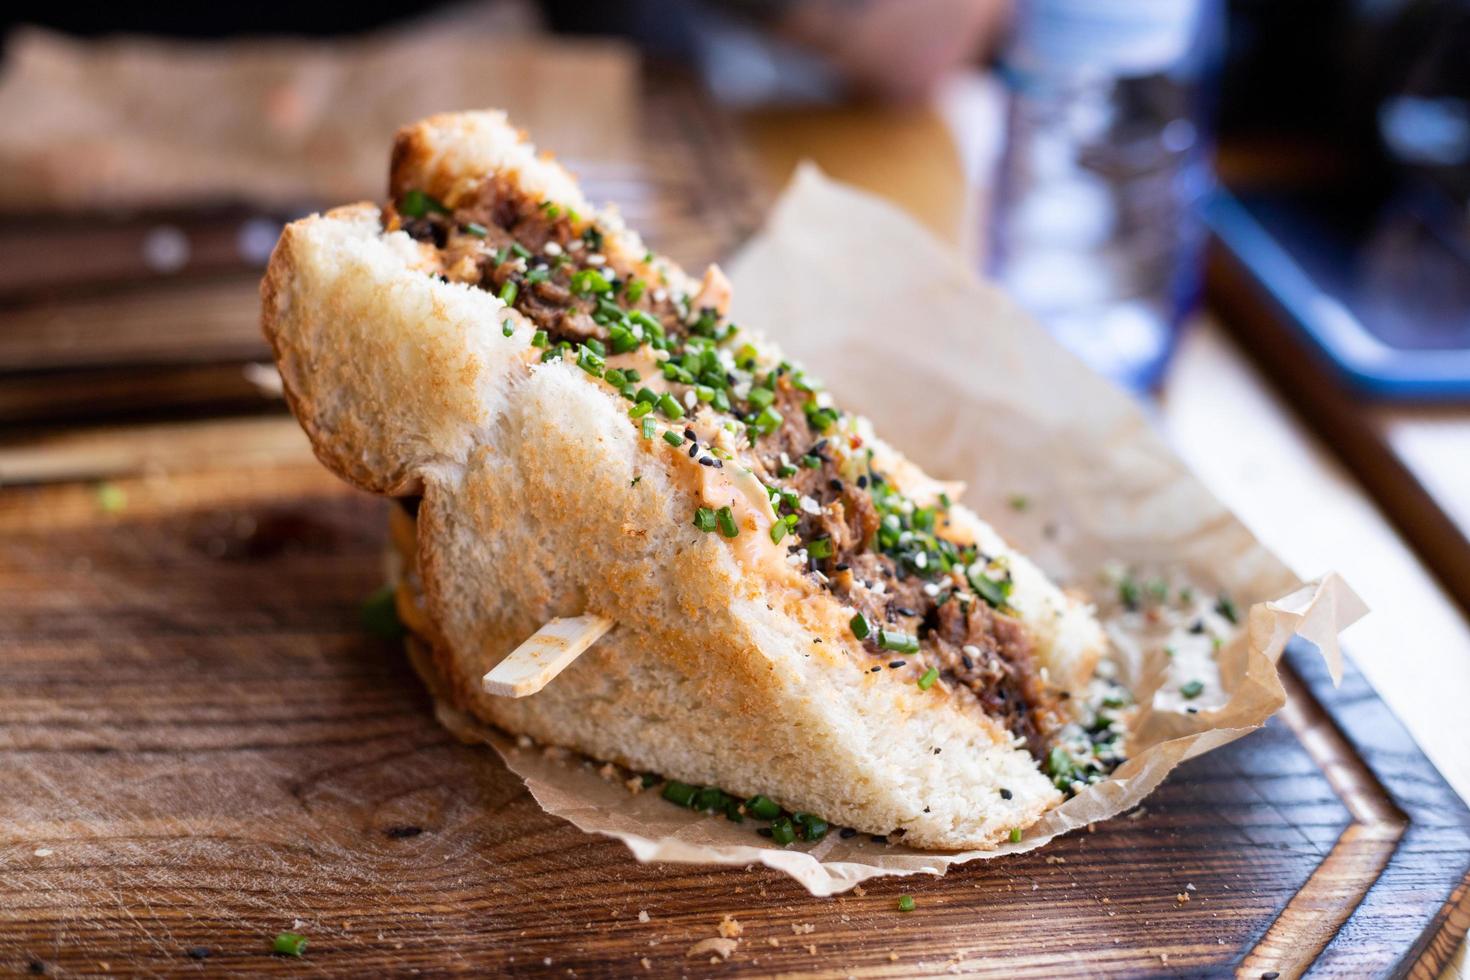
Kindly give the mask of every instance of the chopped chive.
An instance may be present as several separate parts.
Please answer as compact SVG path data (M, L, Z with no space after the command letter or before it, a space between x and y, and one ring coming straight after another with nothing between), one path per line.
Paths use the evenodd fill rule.
M1183 698L1191 700L1198 697L1204 691L1204 685L1202 681L1198 680L1193 680L1180 687L1180 693Z
M919 645L917 637L895 630L880 629L877 640L878 646L882 649L905 653L913 653L918 651Z
M691 805L698 791L696 787L680 782L671 780L666 783L662 792L662 797L666 800L687 807Z
M605 370L604 376L605 380L616 388L621 389L626 385L626 377L623 371L615 368Z
M801 457L801 464L804 468L811 469L815 469L820 468L822 461L819 457L813 454L806 454Z
M916 906L914 898L909 895L901 895L897 901L897 909L901 912L911 912L915 910Z
M495 251L492 256L495 266L503 265L507 260L509 256L509 248L503 247Z
M701 531L707 533L714 532L717 526L715 513L712 509L705 507L700 507L696 509L693 522L695 527Z
M796 838L795 831L790 819L785 817L778 817L771 822L772 841L783 846L792 843Z
M658 402L659 398L658 394L646 386L639 389L636 396L637 400L641 403L647 403L652 406Z
M627 282L624 288L624 295L628 302L635 304L640 300L644 293L646 286L642 281L635 278L630 278Z
M608 280L596 268L586 268L578 271L572 275L571 284L572 292L579 295L592 294L603 294L611 291L612 287Z
M850 625L853 635L860 640L866 639L870 634L871 630L866 619L861 613L857 613L850 621Z
M412 218L419 218L432 211L443 214L449 213L449 209L436 199L421 190L411 189L405 193L398 206L398 211L402 214Z
M306 950L309 941L302 934L291 932L282 932L275 937L273 943L273 953L280 955L286 955L300 958Z
M802 838L809 842L819 841L826 835L829 829L829 824L823 819L813 814L807 813L795 813L792 820L798 825Z
M668 418L673 419L678 419L683 417L685 413L683 407L670 393L666 392L659 398L657 406L660 412Z
M502 322L502 330L503 336L508 337L512 336L514 334L515 328L514 322L509 318L508 318Z
M663 439L672 446L679 447L685 442L683 435L678 432L670 430L663 433Z
M588 347L582 346L579 352L578 365L589 374L599 377L603 375L605 363L602 357Z
M1131 576L1126 576L1119 583L1119 599L1128 610L1135 611L1139 608L1141 596L1138 584Z
M786 535L788 531L786 523L782 520L777 520L772 525L770 531L770 537L773 543L780 543Z
M534 332L531 343L533 347L541 348L545 348L549 346L549 336L546 330L539 329Z
M1020 828L1011 828L1009 832L1009 841L1012 843L1020 843L1022 839L1022 832Z
M405 630L397 615L395 592L393 585L385 585L373 593L363 602L360 612L360 617L363 627L373 634L386 639L395 639L404 635Z
M498 293L498 297L502 302L508 306L514 304L518 293L518 286L514 280L507 280L502 286Z
M746 812L757 819L766 820L772 820L780 815L780 808L772 799L759 794L748 799L745 804Z
M652 405L644 401L638 401L631 406L628 413L631 418L637 419L647 415L652 411Z
M778 476L782 478L788 478L795 475L798 471L796 466L787 464L783 464L778 469Z
M602 342L595 337L590 337L585 341L585 345L601 356L606 354L606 349Z
M656 421L652 415L646 415L642 420L642 435L644 439L651 440L655 434L657 425Z
M467 234L480 238L487 238L488 230L483 226L474 222L469 222L464 225L462 230Z
M727 412L731 411L731 405L727 394L723 389L717 388L714 393L712 404L714 408L722 412Z
M547 281L550 276L550 270L543 266L530 270L526 275L524 280L528 283L535 283Z
M509 247L512 253L520 258L528 260L533 257L531 252L518 242L512 242Z
M1027 510L1029 506L1029 498L1023 494L1012 494L1008 499L1009 506L1014 510L1018 512L1023 512Z
M1238 624L1239 620L1239 614L1237 606L1231 598L1227 595L1222 593L1218 598L1214 608L1216 612L1233 624Z
M830 537L822 537L811 540L807 544L807 550L809 558L818 559L822 559L830 557L833 553L833 545Z
M751 389L747 397L748 402L754 407L758 409L771 405L774 400L774 392L768 388L756 387Z
M730 506L720 507L716 514L717 521L720 532L725 538L734 538L738 536L739 530Z
M921 676L917 682L918 689L926 691L932 687L939 677L939 669L931 667Z

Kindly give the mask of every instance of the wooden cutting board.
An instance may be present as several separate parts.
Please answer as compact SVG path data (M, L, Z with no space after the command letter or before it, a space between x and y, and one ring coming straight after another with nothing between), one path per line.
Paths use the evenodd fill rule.
M814 899L772 871L637 865L623 847L545 815L489 749L461 745L441 729L401 650L361 629L358 604L381 582L386 504L344 488L316 465L286 419L256 422L257 462L117 479L103 494L90 482L0 489L0 909L0 969L75 974L324 972L361 975L463 972L553 976L774 974L899 977L951 973L1038 977L1163 974L1434 975L1470 925L1470 815L1355 672L1334 692L1311 654L1291 654L1291 707L1264 730L1180 768L1141 810L1021 856L974 864L941 878L882 879L838 899ZM745 931L728 962L686 954L730 914ZM273 935L292 928L310 938L304 962L270 955ZM180 440L208 438L211 422L180 431ZM914 896L914 912L896 910L901 894Z

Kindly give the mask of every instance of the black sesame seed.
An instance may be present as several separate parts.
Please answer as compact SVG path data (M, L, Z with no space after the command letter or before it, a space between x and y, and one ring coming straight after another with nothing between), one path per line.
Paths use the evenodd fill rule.
M942 747L934 747L933 754L937 755L942 753Z
M845 562L839 562L835 567L835 571L841 572L848 571L850 567L849 563Z
M842 481L839 479L833 478L829 480L829 487L836 492L841 493L844 489Z
M869 669L869 672L877 672L882 669L881 665L875 665Z
M697 441L697 437L696 434L692 428L686 428L684 431L685 438L691 441Z
M907 665L905 660L895 660L890 662L886 665L893 670Z
M972 660L968 654L961 653L961 657L962 663L967 670L973 669L974 665Z
M912 617L917 615L916 611L910 608L897 605L896 610L900 615L907 617Z
M839 836L843 839L849 839L857 835L858 831L853 828L848 827L843 829L839 832Z
M698 455L699 447L697 443L692 443L690 447L688 454L690 458L694 458Z
M1189 632L1193 634L1201 634L1206 631L1203 621L1197 618L1189 627Z
M888 843L888 837L885 835L871 835L870 839L875 843L886 844Z
M857 480L858 488L864 489L867 487L868 479L866 475L860 475Z
M712 457L705 456L699 459L698 462L702 465L712 467L716 465L716 460Z
M1007 788L1000 788L999 792L1002 799L1009 800L1013 798L1013 793Z
M1268 971L1262 974L1261 980L1278 980L1280 975L1279 971Z

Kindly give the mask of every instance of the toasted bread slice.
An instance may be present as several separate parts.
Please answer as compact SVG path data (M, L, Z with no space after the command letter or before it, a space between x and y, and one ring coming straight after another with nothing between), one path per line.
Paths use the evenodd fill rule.
M675 447L660 436L708 413L687 394L689 419L643 414L587 354L545 360L536 317L517 307L514 292L454 280L468 260L407 219L401 207L360 204L290 224L272 257L263 288L263 321L292 407L323 463L350 482L374 493L421 498L415 523L400 515L398 540L409 538L423 606L407 617L433 646L435 664L457 707L505 730L674 779L742 795L765 794L788 808L925 848L983 847L1030 823L1063 797L1038 761L1037 738L1023 738L972 674L927 652L896 653L855 637L855 608L833 583L851 572L820 565L807 538L777 540L775 511L739 449L705 461L722 436ZM436 212L460 214L495 182L495 215L555 214L561 233L587 235L609 277L661 283L657 291L723 304L725 284L715 271L696 283L665 258L649 255L613 212L594 212L564 169L536 153L498 112L433 117L401 132L393 154L392 195L427 194ZM984 523L854 418L842 417L842 465L869 467L902 507L939 508L935 534L1004 569L1005 594L992 611L966 592L957 599L1034 663L1027 691L1060 717L1089 680L1104 640L1089 607L1065 595ZM618 625L543 690L520 700L482 692L481 677L548 619L587 613L610 617ZM774 344L746 334L763 365L780 360ZM723 507L719 532L700 528L699 509ZM470 279L509 260L472 255ZM1014 665L986 650L998 677ZM649 437L643 418L657 418L658 437Z

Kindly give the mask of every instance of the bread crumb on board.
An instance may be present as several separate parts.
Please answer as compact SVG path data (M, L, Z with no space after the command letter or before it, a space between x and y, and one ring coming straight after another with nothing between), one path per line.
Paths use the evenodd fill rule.
M710 937L696 943L687 951L686 956L690 958L712 953L722 959L727 959L733 954L739 943L739 939L734 939L718 937Z
M812 934L815 930L815 925L808 923L796 924L792 923L791 928L793 935Z
M640 910L638 914L638 921L641 923L646 923L650 922L650 918L649 913L645 910Z
M726 914L722 919L718 925L718 930L721 937L728 938L739 938L743 933L744 929L740 922L731 915Z

